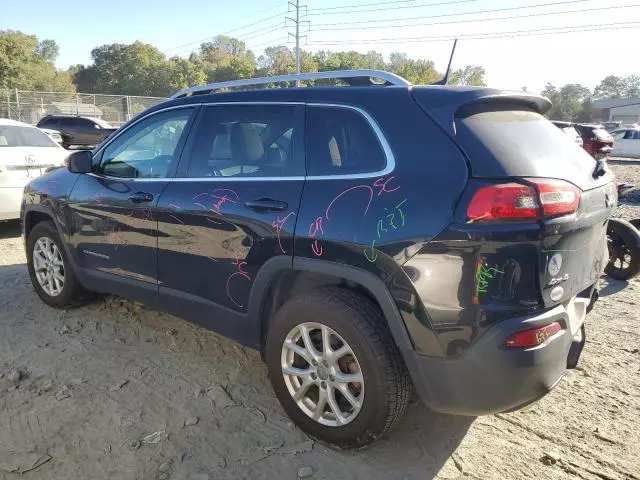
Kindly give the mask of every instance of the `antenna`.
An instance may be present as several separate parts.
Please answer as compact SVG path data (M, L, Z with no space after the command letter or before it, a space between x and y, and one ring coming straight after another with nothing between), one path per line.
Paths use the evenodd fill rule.
M455 39L453 45L448 64L444 77L441 79L431 84L434 85L447 85L448 79L450 72L452 61L455 51L458 39Z

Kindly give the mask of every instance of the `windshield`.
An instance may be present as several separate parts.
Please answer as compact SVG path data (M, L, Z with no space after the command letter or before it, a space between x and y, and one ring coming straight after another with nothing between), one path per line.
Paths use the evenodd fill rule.
M10 125L0 125L0 148L5 147L57 147L57 144L45 133L35 128Z
M104 128L113 128L110 124L102 119L98 118L93 118L92 116L91 120L93 121L101 127Z

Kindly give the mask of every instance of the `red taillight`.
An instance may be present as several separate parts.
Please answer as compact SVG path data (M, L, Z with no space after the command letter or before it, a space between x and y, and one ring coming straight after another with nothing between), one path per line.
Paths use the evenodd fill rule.
M542 206L544 215L548 217L568 214L573 213L577 210L580 200L580 190L573 185L567 182L559 180L547 180L531 179L530 181L534 183L539 193L540 202Z
M525 348L538 346L557 333L561 330L561 326L557 321L544 326L517 332L509 336L506 342L506 346L513 348Z
M513 183L483 186L476 191L467 207L467 216L470 221L493 220L509 220L532 219L570 214L577 210L580 200L580 190L572 184L561 180L545 179L528 179L535 187Z
M485 186L478 189L475 193L467 208L467 216L470 221L485 220L510 219L519 219L536 218L538 215L538 203L536 197L536 193L533 188L515 183L510 183L506 184Z
M593 140L588 139L583 141L583 147L585 151L591 155L593 154L593 150L594 146L593 144Z

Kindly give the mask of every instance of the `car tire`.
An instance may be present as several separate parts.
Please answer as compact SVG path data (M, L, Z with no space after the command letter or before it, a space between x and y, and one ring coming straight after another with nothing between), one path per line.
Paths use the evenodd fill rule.
M50 221L43 221L34 226L27 239L27 265L30 278L36 292L43 301L49 306L62 309L69 308L83 304L91 298L91 294L79 284L55 225Z
M265 356L269 377L276 395L287 414L305 432L321 441L343 448L359 448L367 445L390 429L404 413L411 397L412 384L401 356L379 308L365 296L345 289L330 287L295 296L279 309L271 320L266 340ZM325 350L325 339L329 339L330 350ZM307 347L307 340L313 345L313 352ZM305 372L301 377L294 374L299 372Z
M609 250L610 261L605 268L605 273L612 278L619 280L628 280L637 276L640 272L640 234L636 228L631 223L621 219L613 218L609 220L607 228L607 239Z

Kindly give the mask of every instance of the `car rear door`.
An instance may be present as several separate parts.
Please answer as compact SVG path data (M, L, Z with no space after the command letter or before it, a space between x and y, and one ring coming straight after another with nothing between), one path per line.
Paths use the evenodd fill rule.
M304 106L292 104L230 104L204 105L188 142L176 178L168 184L158 203L158 263L160 299L164 309L214 329L243 343L257 346L257 329L248 327L246 317L250 296L262 268L291 268L294 251L293 237L305 175L303 139Z
M97 152L93 160L97 163L94 173L79 176L68 201L70 240L73 255L88 288L118 294L152 304L157 298L157 244L158 238L156 208L160 195L175 172L184 143L197 107L186 106L153 113L130 125Z

